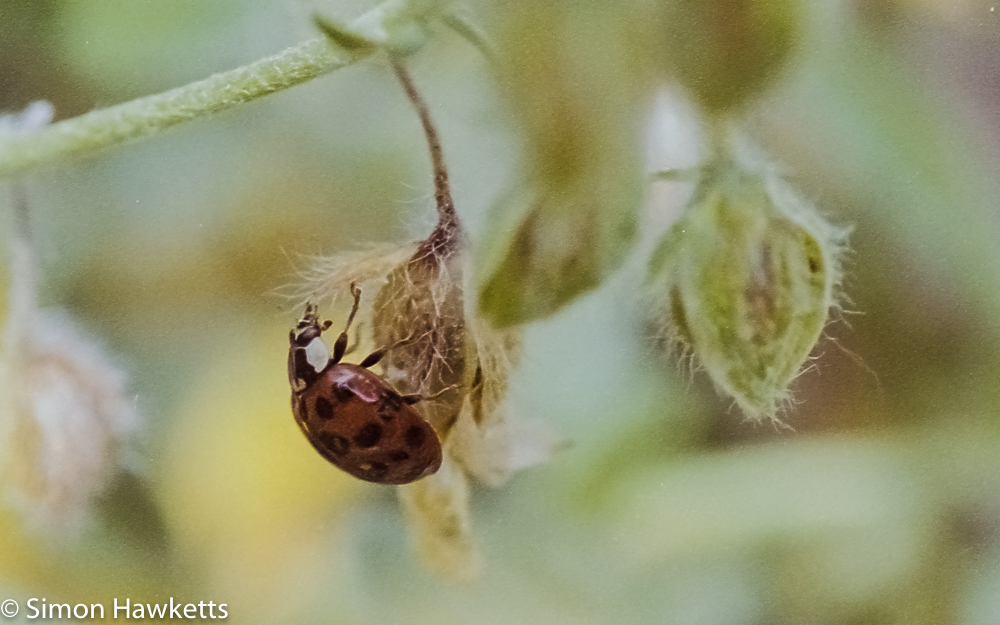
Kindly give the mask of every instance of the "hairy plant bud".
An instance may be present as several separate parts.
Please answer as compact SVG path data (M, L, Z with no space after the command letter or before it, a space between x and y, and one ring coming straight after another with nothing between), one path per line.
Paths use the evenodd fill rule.
M730 159L721 159L706 166L685 214L674 224L658 247L651 262L649 282L659 325L664 335L691 351L719 389L732 397L750 419L775 418L780 403L788 397L788 389L819 338L831 307L836 306L835 293L840 281L839 259L847 232L829 225L810 205L802 200L775 173L749 171Z
M92 339L82 334L66 316L37 310L27 324L11 318L5 330L5 346L0 361L0 388L3 394L3 456L0 468L4 481L5 499L23 513L32 525L72 537L82 527L94 497L99 495L117 468L136 425L134 406L126 394L124 374L113 365Z
M4 502L17 508L33 526L67 538L75 538L87 519L91 502L104 488L122 460L138 421L133 403L126 393L125 375L110 360L94 339L84 334L67 315L38 308L38 271L31 234L28 190L16 181L0 191L0 208L11 211L6 217L10 238L9 288L0 346L0 483ZM30 132L50 123L54 111L48 102L35 102L18 115L0 115L0 139Z

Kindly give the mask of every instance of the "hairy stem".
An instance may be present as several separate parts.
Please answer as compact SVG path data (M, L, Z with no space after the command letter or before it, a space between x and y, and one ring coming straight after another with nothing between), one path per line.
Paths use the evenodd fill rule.
M85 114L53 124L33 133L4 140L0 145L0 177L6 177L60 158L86 155L130 139L147 136L180 123L222 111L255 99L302 83L351 63L354 57L337 49L324 38L308 41L277 54L236 69L216 74L200 81L161 93Z

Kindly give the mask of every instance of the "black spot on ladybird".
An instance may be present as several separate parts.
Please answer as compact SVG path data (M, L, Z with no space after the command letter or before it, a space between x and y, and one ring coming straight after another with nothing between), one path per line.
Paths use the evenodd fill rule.
M354 442L358 447L365 448L370 448L376 445L382 437L383 429L379 423L375 422L368 422L358 431L353 438Z
M392 420L396 415L400 409L403 403L401 396L394 392L391 392L383 397L378 409L378 414L380 418L386 421Z
M395 462L401 462L410 459L410 454L404 450L394 450L388 453L388 460Z
M411 426L404 434L406 445L412 448L420 447L423 443L426 437L426 433L423 428L416 426Z
M317 415L320 419L329 420L333 417L333 406L329 400L322 396L320 396L315 400L314 408Z
M347 452L350 447L350 442L345 437L325 431L320 431L317 435L318 440L327 451L334 455L340 456Z

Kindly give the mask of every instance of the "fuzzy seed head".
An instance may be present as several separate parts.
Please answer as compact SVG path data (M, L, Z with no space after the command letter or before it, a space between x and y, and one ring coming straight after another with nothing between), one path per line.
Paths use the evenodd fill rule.
M399 345L387 353L385 360L387 380L402 393L435 394L451 386L458 388L421 407L423 415L440 434L446 434L457 418L466 388L467 360L467 336L460 259L456 256L418 255L394 269L386 278L386 283L376 297L372 322L375 344L384 346Z

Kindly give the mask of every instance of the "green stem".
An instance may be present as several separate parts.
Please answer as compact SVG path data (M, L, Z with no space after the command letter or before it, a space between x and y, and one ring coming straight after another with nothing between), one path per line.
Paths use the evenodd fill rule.
M708 162L732 159L731 139L732 127L732 119L730 115L723 113L706 113L706 126L709 156Z
M60 158L86 155L107 147L135 138L148 136L177 124L222 111L255 99L302 83L351 63L356 57L337 49L323 38L308 41L277 54L233 70L216 74L206 79L164 92L88 113L50 125L32 133L5 139L0 145L0 179Z
M326 37L305 42L275 55L185 86L92 112L48 126L30 134L4 137L0 142L0 179L24 172L32 168L61 158L86 156L100 150L132 139L151 135L177 124L213 114L308 81L329 72L347 66L371 53L377 46L346 50L338 47ZM386 0L342 30L347 33L358 33L359 41L378 41L394 28L398 30L408 25L418 27L438 11L442 0Z

